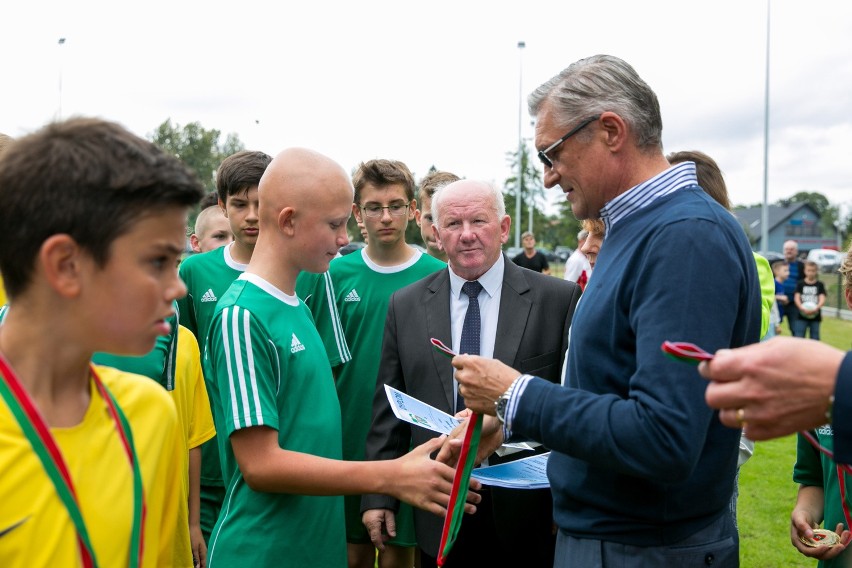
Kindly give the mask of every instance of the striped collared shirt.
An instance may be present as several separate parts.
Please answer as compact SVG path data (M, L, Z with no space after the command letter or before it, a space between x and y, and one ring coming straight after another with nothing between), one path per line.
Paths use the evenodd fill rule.
M604 220L607 235L614 224L633 213L647 206L659 198L683 188L697 184L696 168L695 163L687 161L674 165L656 176L632 188L616 197L604 205L600 212L601 219Z

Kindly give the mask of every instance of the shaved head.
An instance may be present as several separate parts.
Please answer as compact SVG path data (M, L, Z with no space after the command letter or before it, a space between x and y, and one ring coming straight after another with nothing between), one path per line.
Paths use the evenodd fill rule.
M345 199L350 207L354 197L354 190L348 175L340 165L326 156L315 151L303 148L290 148L279 153L268 166L259 184L260 214L261 232L265 224L277 225L279 213L286 207L293 207L299 210L305 207L310 208L321 206L323 202Z
M325 272L341 246L348 243L346 225L351 213L354 196L354 189L348 174L338 163L315 151L303 148L290 148L279 153L267 167L258 187L260 231L250 267L253 271L266 276L269 281L280 281L283 290L290 291L300 271ZM283 273L283 277L276 280L278 273Z

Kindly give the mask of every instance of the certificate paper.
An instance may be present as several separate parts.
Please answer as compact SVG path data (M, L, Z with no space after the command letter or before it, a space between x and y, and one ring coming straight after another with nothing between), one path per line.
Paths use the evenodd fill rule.
M472 477L487 485L518 489L534 489L549 488L549 483L546 472L550 452L545 453L498 465L476 469L472 472Z
M385 385L386 394L390 403L394 415L399 419L441 434L448 434L463 421L404 393L388 385ZM502 447L522 449L533 449L528 444L522 443L506 444Z

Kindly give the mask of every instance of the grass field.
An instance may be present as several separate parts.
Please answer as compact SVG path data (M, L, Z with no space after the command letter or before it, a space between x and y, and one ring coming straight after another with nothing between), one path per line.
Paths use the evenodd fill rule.
M796 451L796 440L795 435L781 439L757 443L754 456L740 470L740 494L738 506L738 521L740 532L741 565L745 568L777 568L782 567L799 568L814 568L817 561L801 556L790 543L790 514L795 503L797 487L792 480L792 472ZM852 349L852 323L831 318L824 318L821 325L821 335L824 342L844 350Z

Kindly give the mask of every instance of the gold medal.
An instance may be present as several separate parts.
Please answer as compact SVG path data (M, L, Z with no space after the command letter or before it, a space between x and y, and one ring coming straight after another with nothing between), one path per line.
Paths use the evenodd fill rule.
M812 547L832 547L840 542L840 536L836 533L830 530L824 529L813 529L813 539L809 539L804 536L800 536L800 541L807 546Z

